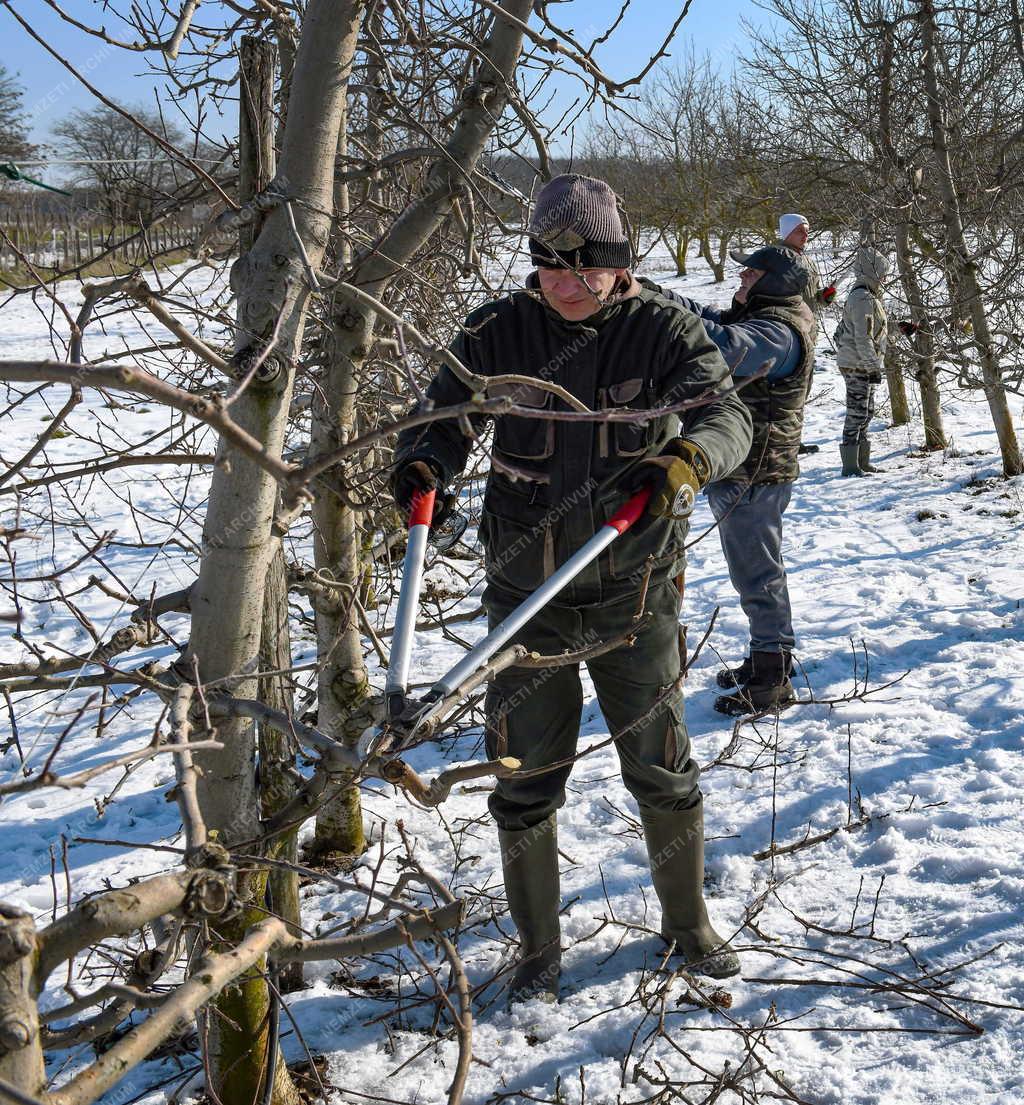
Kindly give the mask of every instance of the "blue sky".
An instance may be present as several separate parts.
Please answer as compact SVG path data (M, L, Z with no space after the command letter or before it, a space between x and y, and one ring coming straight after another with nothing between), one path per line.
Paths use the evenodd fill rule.
M167 108L169 102L158 76L148 72L145 56L112 48L64 23L40 0L13 0L13 5L60 55L76 66L107 95L125 106L144 104L152 107L158 94ZM46 142L53 124L68 112L94 103L88 91L17 24L10 12L0 7L0 61L22 82L34 141ZM678 56L692 45L697 53L710 52L721 67L728 69L748 42L740 19L759 25L768 17L752 0L695 0L671 51ZM639 71L661 41L680 9L675 0L635 0L614 38L597 54L600 65L611 76L623 77ZM605 28L618 14L621 0L574 0L551 7L563 26L571 27L583 42ZM68 14L92 26L103 25L117 38L121 29L96 0L61 0ZM200 11L213 8L217 0L206 0Z

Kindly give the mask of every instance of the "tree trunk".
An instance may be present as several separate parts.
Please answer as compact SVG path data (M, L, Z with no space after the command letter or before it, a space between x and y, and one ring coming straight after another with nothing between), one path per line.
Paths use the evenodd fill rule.
M678 276L688 276L687 265L689 244L693 240L687 227L677 226L673 236L674 245L670 246L671 253L676 266Z
M725 282L725 266L730 238L729 235L723 232L719 238L717 264L714 269L717 283Z
M326 489L314 503L314 561L319 574L337 580L342 587L332 593L315 595L312 602L316 621L318 649L318 727L352 746L373 720L370 710L370 687L364 662L357 613L358 592L361 588L360 532L356 517L343 498ZM370 337L367 319L349 312L344 303L335 299L331 305L331 325L321 346L321 359L325 366L322 384L314 393L310 450L312 456L343 446L353 432L357 389L357 362L340 352L343 345L337 334L352 324L364 330L360 350L368 348ZM343 777L334 781L331 798L318 810L312 852L321 859L359 856L366 848L359 789ZM341 271L352 263L349 234L350 200L348 184L342 181L335 187L335 263ZM349 148L345 121L339 133L338 155L342 159ZM371 156L379 156L375 145Z
M711 269L714 276L714 283L720 283L724 282L724 261L716 259L712 252L711 248L710 235L702 233L700 239L700 253L702 257Z
M245 35L240 43L239 136L239 202L244 204L269 186L276 169L273 102L276 49L271 41ZM282 544L277 539L266 579L263 602L259 666L261 671L285 671L291 667L287 580ZM295 782L289 771L295 764L296 747L293 737L265 725L258 726L260 802L262 815L267 818L285 805L295 793ZM290 934L301 936L298 872L273 868L269 875L271 909L287 923ZM289 675L279 675L260 678L257 693L259 700L291 717L293 704ZM272 852L274 858L297 862L297 828L274 841ZM282 969L278 985L288 992L302 987L302 963L291 962ZM251 250L262 224L261 219L240 229L240 254Z
M934 339L928 320L922 289L910 250L908 226L906 222L897 222L894 227L897 264L911 314L911 320L919 327L911 343L915 358L914 369L919 389L926 450L936 450L944 448L946 444L936 370Z
M288 592L286 566L281 541L276 541L276 549L267 574L261 633L260 670L266 672L283 672L290 668L292 663L288 611ZM260 725L258 730L260 800L263 817L269 817L287 804L294 795L296 787L293 775L297 746L292 735L267 725ZM291 935L301 938L299 884L297 871L272 868L269 875L270 899L273 912L284 920ZM294 704L290 675L261 676L258 688L258 699L274 709L292 717ZM273 858L295 863L298 858L298 827L275 840L271 853ZM290 961L280 969L279 986L285 993L300 989L304 983L301 961Z
M677 225L670 232L666 231L664 238L667 247L676 266L676 276L687 276L687 259L689 244L692 239L688 227Z
M36 932L31 915L15 907L0 903L0 1079L34 1097L41 1097L45 1091L46 1081L43 1055L41 1047L35 982Z
M482 153L487 139L508 101L504 90L513 79L522 43L522 30L496 15L491 32L484 42L475 96L465 92L463 109L445 150L446 156L435 161L420 197L409 205L357 267L352 282L373 296L380 296L393 276L402 270L448 214L453 200ZM359 585L359 531L353 514L336 495L318 495L314 508L316 563L342 584L334 597L316 596L318 648L318 727L351 743L373 721L368 709L368 686L355 610ZM320 396L314 409L312 457L335 448L350 434L359 371L368 353L375 323L373 311L346 300L341 292L332 307L332 344ZM336 793L317 818L315 849L355 855L365 848L359 791L339 778ZM531 0L504 0L502 7L515 18L526 23L532 11Z
M1001 369L990 329L975 262L966 238L948 144L945 96L940 88L936 61L935 14L932 0L922 0L918 16L923 38L923 65L933 150L944 223L947 233L951 286L969 313L973 326L973 341L981 362L983 385L1000 448L1004 476L1010 477L1024 473L1024 464L1001 379Z
M359 529L355 515L341 497L327 491L317 496L314 506L314 554L317 571L339 582L339 588L331 593L317 594L312 601L316 617L318 660L318 728L352 745L373 721L369 706L370 689L364 661L356 605L360 586ZM370 320L334 303L329 354L321 387L317 389L312 414L311 453L314 457L343 445L351 435L357 392L358 361L344 351L350 347L348 327L357 326L361 336L353 350L361 362L369 341ZM333 796L317 815L314 849L319 854L341 853L347 856L359 856L366 846L358 787L338 778Z
M904 378L891 334L885 357L886 377L890 401L891 417L891 426L895 427L908 424L910 420L910 414Z
M279 490L272 476L222 443L213 476L203 535L202 560L192 599L192 633L186 661L195 661L204 684L218 681L243 698L257 693L255 671L259 656L264 588L274 544L270 533ZM359 0L309 0L302 26L281 157L280 176L286 181L299 234L314 268L320 266L329 231L335 151L363 7ZM309 290L302 261L283 206L271 211L254 246L232 268L232 285L238 300L238 351L258 353L276 330L277 342L260 378L251 380L243 393L233 397L232 417L264 445L270 456L281 456L293 381L292 368L300 356ZM227 1105L256 1101L261 1091L267 1054L265 1035L269 995L260 962L215 1002L208 1017L207 1045L213 1092ZM246 719L233 719L217 726L223 749L203 752L198 792L206 824L226 845L260 836L260 817L255 782L254 725ZM213 936L234 943L262 915L265 874L245 879L239 889L250 906ZM283 1063L279 1063L273 1105L290 1105L298 1099Z
M275 174L274 123L273 98L276 51L273 42L248 35L241 39L239 51L240 62L239 83L239 202L244 204L268 186ZM240 253L247 253L258 236L261 224L258 220L240 229Z

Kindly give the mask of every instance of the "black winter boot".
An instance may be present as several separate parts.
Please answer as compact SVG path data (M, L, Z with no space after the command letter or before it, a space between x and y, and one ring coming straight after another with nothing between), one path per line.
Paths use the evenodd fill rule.
M552 815L537 825L522 831L499 830L504 883L510 913L520 936L520 958L511 978L508 1005L536 998L552 1003L558 1001L560 969L560 928L558 915L560 900L556 815Z
M871 464L871 444L869 439L863 439L859 442L858 451L858 463L862 472L869 475L881 472L884 470Z
M753 669L751 659L749 654L738 667L721 669L716 676L717 685L724 689L730 689L742 686L753 676Z
M849 445L841 444L839 448L842 464L842 470L841 474L843 477L854 476L863 476L867 474L861 469L859 461L859 445Z
M714 704L715 710L726 715L737 717L784 707L794 702L796 697L790 679L792 661L790 652L764 652L754 651L751 655L753 670L753 677L732 695L718 697Z
M703 896L704 856L704 834L702 800L694 808L678 811L640 811L651 868L652 880L662 908L661 934L668 941L675 941L676 951L685 958L688 969L717 979L737 974L740 968L738 957L711 926Z

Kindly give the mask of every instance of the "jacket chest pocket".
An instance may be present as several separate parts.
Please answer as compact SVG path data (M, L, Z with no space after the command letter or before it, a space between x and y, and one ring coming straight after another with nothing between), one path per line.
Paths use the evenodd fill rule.
M485 496L479 532L485 555L485 567L487 578L514 590L527 592L536 589L555 569L554 535L548 508L514 491L504 478L492 473Z
M654 419L641 422L603 422L599 424L599 450L601 456L634 457L645 453L652 443L655 431ZM633 378L599 389L598 395L599 407L604 410L628 408L632 405L637 409L646 409L646 401L637 405L636 400L644 394L643 378Z
M496 419L494 444L498 451L515 459L533 461L545 460L553 455L555 442L555 422L550 419L523 416L505 415ZM551 393L539 387L525 384L504 384L489 390L492 396L509 396L517 406L541 411L550 409L553 397Z

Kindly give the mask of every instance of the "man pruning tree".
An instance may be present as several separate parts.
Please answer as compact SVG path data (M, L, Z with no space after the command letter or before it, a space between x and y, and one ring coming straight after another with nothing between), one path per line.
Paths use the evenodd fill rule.
M742 465L707 484L708 502L718 523L720 538L733 584L750 625L750 651L739 667L718 672L719 687L736 690L715 700L715 710L734 716L785 706L795 698L790 678L795 637L782 548L782 516L790 501L793 483L799 474L798 456L805 408L813 371L817 324L803 296L807 271L789 248L769 246L736 258L745 266L729 310L707 307L671 291L662 291L698 314L737 379L767 369L767 375L750 383L739 393L753 420L753 443Z
M482 376L517 373L538 382L508 386L516 404L542 417L501 417L496 423L480 528L486 567L485 605L492 629L644 484L654 487L643 523L589 565L513 639L547 656L629 634L642 604L649 614L632 643L586 661L620 759L623 780L638 802L657 895L662 905L662 932L696 970L719 978L738 972L738 959L710 924L703 898L703 817L697 765L691 757L679 681L679 577L689 514L699 488L731 471L747 453L751 438L750 413L734 393L724 359L692 314L638 283L629 272L632 256L611 188L601 180L563 174L540 190L529 225L530 255L537 268L521 290L472 312L450 348L465 365ZM569 664L537 676L507 669L490 685L487 701L487 753L517 757L523 764L516 776L499 781L488 803L498 827L507 900L520 937L520 959L511 980L510 1000L558 1000L560 966L560 898L556 824L578 739L583 699L578 665ZM417 491L448 488L465 465L474 441L454 417L405 431L398 437L393 482L396 501L406 511ZM675 415L657 415L645 421L551 420L542 415L567 408L543 383L558 384L595 411L652 410L720 391L722 397ZM436 409L465 402L471 394L450 369L442 366L426 393Z

